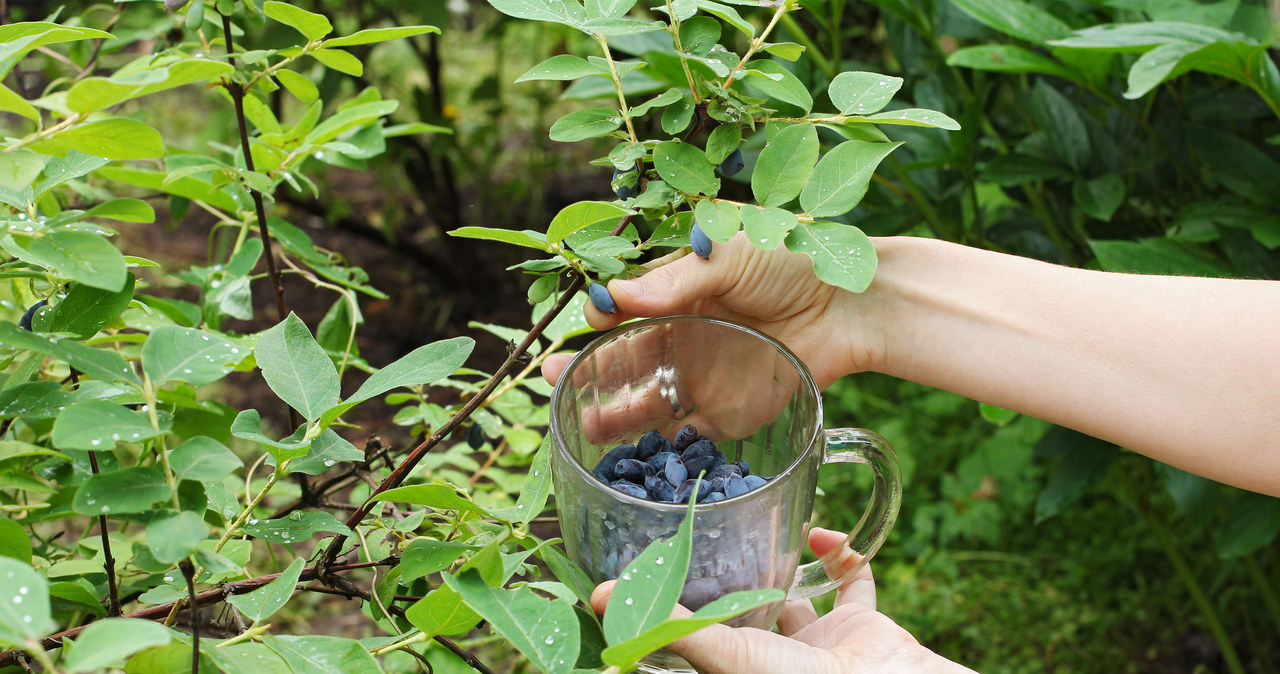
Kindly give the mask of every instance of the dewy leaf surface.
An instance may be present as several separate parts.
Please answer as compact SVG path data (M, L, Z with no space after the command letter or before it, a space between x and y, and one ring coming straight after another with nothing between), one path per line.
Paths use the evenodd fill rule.
M444 574L445 583L462 597L466 603L538 667L547 672L567 672L572 670L578 657L580 628L571 604L563 599L545 599L526 586L510 589L490 587L475 571L456 576Z
M262 334L255 349L255 355L264 377L273 392L299 412L309 421L316 421L325 411L339 404L340 384L337 370L330 358L312 336L310 331L300 318L291 313L285 320Z
M248 593L230 596L226 600L247 618L260 622L284 606L293 593L302 570L307 560L299 556L278 577L262 587Z

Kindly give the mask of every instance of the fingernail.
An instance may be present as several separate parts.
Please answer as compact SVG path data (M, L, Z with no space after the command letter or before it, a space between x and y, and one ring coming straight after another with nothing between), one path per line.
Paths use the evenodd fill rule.
M645 294L644 284L637 280L614 280L609 283L610 288L616 291L619 290L625 292L631 297L639 297Z

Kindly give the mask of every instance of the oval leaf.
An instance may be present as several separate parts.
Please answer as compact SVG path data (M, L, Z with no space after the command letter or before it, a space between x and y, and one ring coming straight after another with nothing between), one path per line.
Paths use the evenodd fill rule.
M813 218L829 217L843 214L854 208L861 200L867 191L873 172L882 160L902 143L882 143L851 140L836 146L819 161L800 195L800 205Z
M758 204L769 206L779 206L793 199L800 194L818 159L819 151L818 131L810 124L795 124L778 131L768 142L759 155L751 179L752 190Z
M669 141L657 145L653 152L654 167L662 178L672 187L690 195L713 195L719 190L720 184L719 178L715 176L714 165L709 162L704 152L695 146L677 141Z
M811 224L800 224L787 236L786 245L790 251L807 255L813 260L815 274L824 282L854 292L862 292L870 284L876 265L877 260L874 248L869 239L861 230L854 226L828 222L816 222Z
M171 498L172 493L160 468L148 466L126 468L115 471L90 476L75 494L73 509L80 514L92 515L141 513L151 511L154 503Z

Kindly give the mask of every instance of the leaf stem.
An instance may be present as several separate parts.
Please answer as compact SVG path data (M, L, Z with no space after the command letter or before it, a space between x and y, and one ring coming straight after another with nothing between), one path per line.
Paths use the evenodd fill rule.
M669 32L673 35L673 43L679 55L679 59L686 77L696 104L701 103L701 99L685 54L679 33L681 24L676 15L672 5L671 0L666 0L666 8L671 21Z
M753 39L747 52L742 58L737 67L733 69L722 84L722 88L728 89L735 78L736 74L740 71L756 52L763 48L765 39L785 14L792 9L791 0L787 0L778 6L770 21L757 37Z
M594 35L600 45L610 69L611 78L614 83L619 103L619 109L628 131L632 143L639 143L638 138L634 128L619 75L605 36L601 35Z

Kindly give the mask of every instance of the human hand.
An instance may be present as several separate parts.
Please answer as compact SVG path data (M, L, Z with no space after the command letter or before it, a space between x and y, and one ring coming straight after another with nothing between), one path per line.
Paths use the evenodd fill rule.
M690 254L653 269L637 279L609 281L608 287L618 307L614 314L603 314L588 303L585 316L592 328L607 330L630 318L683 314L707 315L746 324L785 343L809 368L821 390L845 374L872 368L874 356L881 351L871 335L867 318L875 309L875 302L867 293L856 295L817 280L808 257L781 248L766 251L754 247L741 232L727 243L717 244L709 261ZM555 382L570 357L567 353L548 358L542 371L549 382Z
M712 625L668 645L667 649L685 659L702 674L775 674L782 671L797 674L874 674L972 671L931 652L889 618L876 610L875 588L870 566L863 563L857 573L838 589L833 610L820 618L808 600L788 600L777 619L778 633L756 628ZM809 547L821 557L843 543L845 534L815 527L809 534ZM843 577L848 569L862 561L847 548L825 567L832 578ZM597 587L591 598L592 609L600 616L604 613L615 582L609 580ZM677 606L671 617L680 618L692 615L685 607Z

